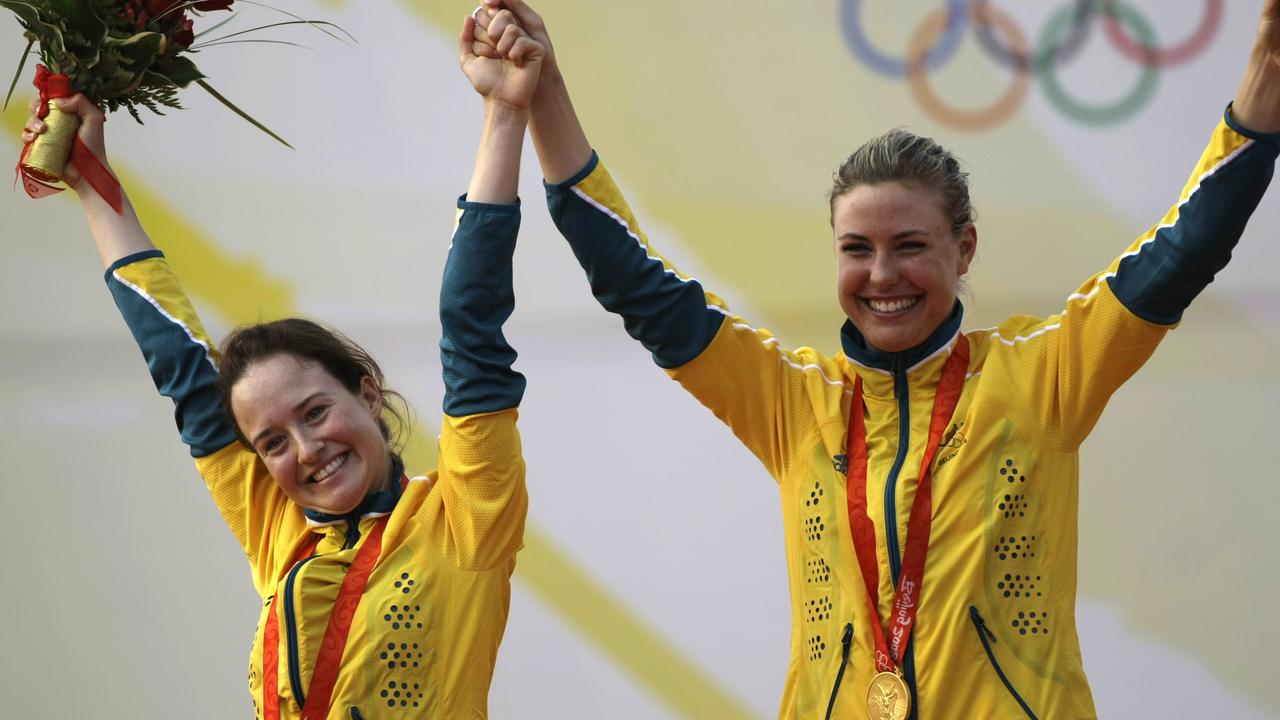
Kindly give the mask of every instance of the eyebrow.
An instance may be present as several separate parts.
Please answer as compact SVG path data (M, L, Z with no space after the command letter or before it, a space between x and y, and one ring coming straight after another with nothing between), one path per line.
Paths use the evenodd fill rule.
M316 398L325 394L323 391L318 391L305 398L291 409L296 412ZM256 435L251 441L251 445L256 446L263 437L270 434L274 428L268 427Z
M903 239L917 235L928 235L927 231L920 229L909 229L897 233L890 238L896 240ZM839 236L840 241L848 239L869 242L871 241L869 237L859 234L851 232L847 232Z

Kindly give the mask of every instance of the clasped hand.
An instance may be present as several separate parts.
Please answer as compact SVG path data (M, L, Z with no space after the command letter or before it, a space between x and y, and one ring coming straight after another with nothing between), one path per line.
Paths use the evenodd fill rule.
M460 66L475 90L489 102L493 102L515 111L527 111L537 87L543 61L547 54L544 46L528 34L508 11L499 12L495 15L485 15L492 11L478 8L478 12L465 18L460 38ZM478 22L476 15L484 15L484 22Z

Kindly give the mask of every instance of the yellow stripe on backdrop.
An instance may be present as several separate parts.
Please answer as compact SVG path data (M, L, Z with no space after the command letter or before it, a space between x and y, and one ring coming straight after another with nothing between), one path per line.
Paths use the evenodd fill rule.
M525 546L519 558L516 576L581 635L672 710L686 717L730 720L754 717L747 707L662 636L661 632L633 613L599 581L561 550L549 535L530 523L526 529ZM142 179L117 164L118 173L140 218L153 236L164 238L163 250L189 292L197 297L197 305L211 309L232 325L297 314L296 291L290 282L270 277L257 262L228 257L207 234L185 218ZM415 468L434 468L437 460L434 428L429 435L416 424L405 451L406 465ZM4 130L18 135L26 118L22 112L4 113ZM23 108L29 100L15 100Z

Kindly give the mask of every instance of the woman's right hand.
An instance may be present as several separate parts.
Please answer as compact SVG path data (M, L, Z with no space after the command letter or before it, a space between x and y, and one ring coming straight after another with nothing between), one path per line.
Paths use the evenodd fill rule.
M500 33L489 31L495 21L499 21L499 26L494 27L495 31L500 30L501 26L508 22L515 21L535 41L543 47L545 54L542 65L542 71L544 79L555 75L559 71L550 37L543 18L522 0L482 0L481 4L473 15L477 23L476 41L472 49L476 54L486 57L499 57L495 46Z
M474 15L464 19L464 24L460 38L460 66L475 90L489 103L496 103L503 108L523 114L528 112L539 81L545 51L542 45L535 41L516 22L493 22L487 31L492 41L493 53L476 54L477 36L487 32L478 26Z
M106 156L104 134L105 113L81 94L65 98L54 99L55 106L62 111L78 115L80 119L80 126L76 136L109 170ZM39 99L32 101L29 107L31 115L22 134L23 143L30 143L40 134L47 130L47 125L37 115L39 108ZM63 171L62 178L63 182L78 193L82 193L86 189L92 192L92 188L86 183L82 189L80 185L81 175L72 163L68 163Z
M592 149L576 113L554 53L546 26L540 15L532 10L524 0L483 0L474 17L477 28L470 52L477 57L497 57L494 37L503 25L514 22L544 49L544 57L541 64L541 76L530 106L530 130L545 180L553 184L564 181L583 169L592 157Z

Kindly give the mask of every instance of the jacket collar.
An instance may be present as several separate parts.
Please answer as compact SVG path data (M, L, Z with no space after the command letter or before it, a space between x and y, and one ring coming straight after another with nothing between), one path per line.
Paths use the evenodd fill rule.
M367 515L386 515L394 509L402 494L402 485L400 481L404 472L404 463L396 453L392 453L387 490L379 490L369 493L355 509L343 515L333 515L309 508L304 508L303 512L309 524L313 527L324 527L345 523L357 522Z
M963 304L957 299L949 316L920 344L904 351L893 353L883 351L869 344L859 329L847 319L841 330L841 342L843 350L849 360L859 365L892 374L896 372L906 372L933 356L946 346L956 335L959 330L963 314Z

